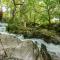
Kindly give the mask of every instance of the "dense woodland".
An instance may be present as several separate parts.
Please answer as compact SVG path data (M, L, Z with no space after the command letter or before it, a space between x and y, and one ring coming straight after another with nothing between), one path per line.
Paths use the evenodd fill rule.
M44 32L45 34L46 31L44 30L47 30L48 35L51 35L49 32L53 33L55 36L56 32L59 36L60 34L60 0L0 0L0 11L1 11L0 15L1 15L1 12L3 16L1 16L0 17L1 22L5 22L9 24L8 25L7 29L9 32L18 33L25 34L23 33L28 34L33 34L31 33L38 35L39 36L38 32L39 33Z

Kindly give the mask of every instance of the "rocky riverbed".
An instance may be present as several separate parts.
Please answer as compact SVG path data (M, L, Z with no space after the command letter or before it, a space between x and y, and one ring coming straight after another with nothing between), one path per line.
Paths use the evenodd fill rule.
M37 44L30 40L22 41L16 38L16 36L11 34L10 35L8 34L0 34L0 60L44 60L44 59L48 60L48 59L50 55L49 56L47 55L48 53L46 49L46 48L45 46L45 51L43 48L39 48L38 48ZM43 54L47 54L44 56L48 57L46 59L43 55ZM41 46L43 47L45 45ZM43 52L44 50L45 52L46 53ZM51 58L51 57L50 56L50 58Z
M48 44L44 41L41 39L25 39L24 40L23 35L18 35L6 33L0 33L0 60L60 60L60 53L59 55L60 51L59 49L60 45L56 45L52 44L53 43Z

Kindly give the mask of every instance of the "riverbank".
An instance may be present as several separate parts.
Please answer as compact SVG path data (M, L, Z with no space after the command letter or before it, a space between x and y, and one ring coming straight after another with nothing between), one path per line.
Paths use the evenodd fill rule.
M59 35L56 31L52 30L44 29L38 28L40 29L34 28L29 28L25 27L27 28L22 29L24 28L20 28L20 30L16 33L19 34L23 34L24 38L39 38L37 39L42 38L43 39L48 43L60 44L60 36Z
M32 26L29 25L29 23L27 27L19 26L12 25L14 26L11 25L8 25L7 30L8 32L17 34L21 34L25 37L23 38L41 38L47 42L48 43L60 44L60 31L59 33L60 29L60 24L51 24L50 28L48 24L39 26L40 25L34 26L36 27Z

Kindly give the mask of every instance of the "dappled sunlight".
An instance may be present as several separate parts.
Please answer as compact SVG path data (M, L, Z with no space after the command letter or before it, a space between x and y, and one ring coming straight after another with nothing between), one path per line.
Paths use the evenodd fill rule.
M5 6L2 6L2 11L4 12L8 11L7 10Z

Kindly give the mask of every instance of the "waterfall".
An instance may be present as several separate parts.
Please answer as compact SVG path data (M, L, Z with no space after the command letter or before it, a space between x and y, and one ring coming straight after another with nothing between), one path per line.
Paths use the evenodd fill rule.
M6 23L0 23L0 32L6 32L6 26L8 26L8 24Z

